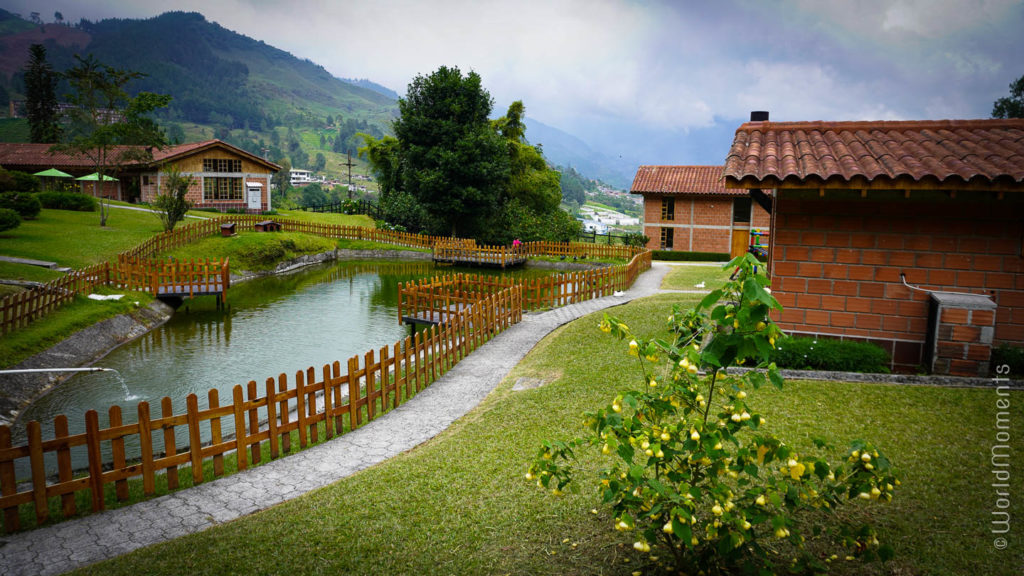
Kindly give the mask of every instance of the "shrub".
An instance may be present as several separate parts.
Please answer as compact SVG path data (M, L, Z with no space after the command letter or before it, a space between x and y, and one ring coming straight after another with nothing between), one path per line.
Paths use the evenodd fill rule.
M17 212L8 208L0 208L0 232L4 232L20 226L21 222L21 217Z
M92 212L97 210L98 205L97 200L93 197L82 193L49 191L36 194L43 208L74 211Z
M32 193L39 191L39 178L29 173L17 171L7 171L0 168L0 192L11 191Z
M891 359L888 353L880 347L866 342L846 341L824 338L820 339L797 337L782 339L776 349L772 351L771 360L782 368L873 373L888 373Z
M1017 347L1006 344L1002 344L992 350L991 364L993 372L999 376L1008 376L1014 378L1020 378L1024 377L1024 347Z
M22 192L8 192L0 194L0 208L7 208L18 212L22 219L32 220L37 217L42 208L40 201L33 194Z
M711 261L724 262L729 260L729 254L725 253L701 252L668 251L664 250L656 250L651 252L653 260L670 261Z
M627 246L642 248L646 246L650 239L649 237L641 233L627 233L624 238L623 243Z
M620 321L605 314L600 330L629 341L628 353L636 358L642 388L620 394L607 407L585 414L586 439L544 442L525 477L558 496L575 474L574 450L586 446L599 447L611 464L600 473L600 490L604 503L612 507L614 530L634 534L633 549L672 560L680 573L716 575L743 574L822 573L840 556L867 561L888 560L894 552L880 541L871 525L853 525L847 519L857 515L823 514L849 502L889 502L899 482L883 452L868 442L854 440L841 463L797 451L762 429L765 419L747 398L768 382L781 389L785 383L768 356L782 334L768 314L782 307L765 289L768 279L753 272L757 260L747 253L728 264L741 267L735 279L707 295L695 308L682 313L677 305L669 317L670 339L641 339ZM729 375L725 369L750 359L766 370ZM825 440L814 440L818 449L829 447ZM822 555L829 548L837 554Z

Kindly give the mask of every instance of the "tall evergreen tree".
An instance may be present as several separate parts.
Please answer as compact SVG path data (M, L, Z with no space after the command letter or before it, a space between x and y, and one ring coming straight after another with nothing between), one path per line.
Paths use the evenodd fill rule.
M492 128L489 117L493 104L490 94L482 87L480 77L475 71L463 76L457 67L442 67L429 76L417 76L409 86L406 97L399 100L400 116L393 125L400 149L402 175L401 180L406 190L429 212L431 232L474 237L486 224L486 220L499 206L501 193L508 176L508 158L503 138Z
M30 60L25 70L26 110L30 128L30 138L33 143L53 143L59 141L61 132L58 115L56 92L58 76L52 69L46 59L46 48L38 43L30 46Z

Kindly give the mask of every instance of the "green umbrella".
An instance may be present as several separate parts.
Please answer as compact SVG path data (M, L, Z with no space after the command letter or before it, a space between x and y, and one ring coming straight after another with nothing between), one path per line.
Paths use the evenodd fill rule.
M53 168L33 174L36 176L46 177L65 178L72 178L72 175L66 173L54 168Z
M98 173L93 173L86 176L76 178L76 180L81 181L97 181L100 179ZM118 181L118 179L112 176L104 175L103 177L103 181Z

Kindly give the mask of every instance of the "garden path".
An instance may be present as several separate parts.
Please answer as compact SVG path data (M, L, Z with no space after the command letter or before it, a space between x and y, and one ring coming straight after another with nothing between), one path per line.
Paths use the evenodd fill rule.
M33 530L0 537L0 575L18 576L58 574L129 552L136 549L200 531L273 506L339 480L410 449L436 436L486 397L545 335L562 325L590 313L658 293L669 265L654 261L652 269L640 275L632 287L619 295L596 299L544 312L524 315L524 320L495 337L405 404L350 433L269 463L154 499Z

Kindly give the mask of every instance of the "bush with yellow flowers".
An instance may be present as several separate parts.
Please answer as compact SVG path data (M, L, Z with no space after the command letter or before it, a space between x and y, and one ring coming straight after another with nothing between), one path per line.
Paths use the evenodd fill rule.
M578 471L573 451L591 445L610 457L612 464L600 472L601 497L612 510L614 530L630 533L636 551L673 559L676 568L688 574L824 573L836 561L885 561L892 557L892 547L880 543L871 525L852 525L835 509L852 502L868 505L889 502L899 481L889 461L878 447L860 440L852 442L844 461L832 464L822 457L798 452L761 428L767 420L749 400L767 382L781 389L785 381L767 358L783 334L768 315L782 306L770 295L767 278L756 273L757 260L745 254L726 265L739 268L733 279L704 297L696 308L683 312L676 306L669 318L671 339L642 339L616 318L606 315L598 328L628 343L627 353L635 358L642 376L642 388L620 395L602 409L584 415L589 436L569 441L545 441L526 477L558 495ZM810 512L815 522L800 523L797 518ZM827 448L826 442L815 440L817 449ZM737 370L740 365L758 369Z

